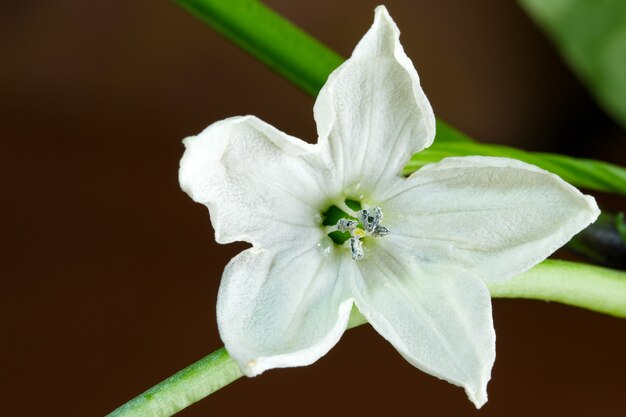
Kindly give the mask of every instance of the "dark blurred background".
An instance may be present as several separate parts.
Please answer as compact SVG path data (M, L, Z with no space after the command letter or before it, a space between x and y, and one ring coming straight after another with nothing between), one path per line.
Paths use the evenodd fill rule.
M0 109L2 201L2 302L2 415L96 416L105 414L156 383L221 346L215 320L216 293L223 267L244 245L221 246L214 243L206 208L192 202L179 188L176 175L184 138L229 115L254 114L287 132L314 142L313 99L283 80L170 1L25 1L0 3ZM626 321L561 305L522 300L494 300L498 356L489 389L490 401L477 413L462 390L415 370L367 325L348 332L329 354L310 367L270 371L258 378L241 380L182 412L181 416L401 415L562 416L619 415L624 411ZM624 134L600 109L562 61L553 45L514 2L446 0L440 2L387 0L387 7L401 29L404 47L420 72L422 83L438 116L481 141L601 159L625 165ZM346 57L371 23L375 1L304 1L272 0L266 3ZM612 208L624 207L622 200L602 200Z

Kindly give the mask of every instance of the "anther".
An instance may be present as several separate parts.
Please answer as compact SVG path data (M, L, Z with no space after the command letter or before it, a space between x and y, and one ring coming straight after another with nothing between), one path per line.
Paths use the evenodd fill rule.
M364 228L367 233L373 233L376 229L381 221L383 216L380 207L374 207L370 209L363 209L358 212L359 216Z
M355 220L344 219L340 219L337 224L336 226L338 230L343 232L347 231L352 232L358 226L358 222L354 221Z
M376 237L380 237L388 235L390 233L388 229L386 227L379 225L377 225L373 232L371 234Z
M362 246L362 241L357 237L353 237L351 238L350 239L350 246L352 257L353 260L357 260L363 258L364 254Z

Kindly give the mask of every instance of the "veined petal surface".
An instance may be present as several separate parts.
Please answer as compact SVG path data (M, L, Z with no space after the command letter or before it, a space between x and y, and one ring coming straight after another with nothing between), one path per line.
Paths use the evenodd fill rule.
M385 187L385 181L396 178L411 156L432 143L435 132L435 120L431 107L422 90L416 70L399 42L399 30L383 6L377 8L373 25L356 47L351 57L329 76L315 103L314 114L318 129L319 141L334 172L328 186L351 197L358 198L362 195L366 198L376 187Z
M318 179L318 173L323 171L317 163L314 146L283 133L271 126L252 116L230 118L213 124L198 135L184 140L186 150L180 164L179 178L182 188L197 202L204 204L209 208L218 243L229 243L235 241L246 241L260 246L287 245L306 236L315 242L323 235L319 226L320 205L324 202L324 188Z
M391 235L372 243L363 259L356 263L351 277L356 305L374 328L384 337L412 364L425 372L464 388L472 402L479 408L487 401L486 389L495 357L495 333L493 328L490 296L485 284L481 280L454 266L425 264L414 257L411 248L405 246L402 240L398 241Z
M394 238L403 240L423 262L459 266L487 282L504 280L524 272L543 260L597 218L599 211L594 199L585 195L555 175L531 165L513 159L475 156L459 158L447 158L438 163L427 165L396 185L379 193L379 203L386 215L385 224L394 234Z
M243 372L249 376L255 376L268 369L308 365L324 355L340 338L346 328L353 302L345 289L345 282L340 277L350 258L326 252L320 247L313 245L282 250L275 253L266 249L251 248L234 257L224 271L218 296L217 315L220 335L228 352L239 364Z
M424 167L406 179L399 174L411 156L433 143L436 122L413 65L399 44L399 30L383 6L377 8L374 23L346 62L333 72L317 98L314 111L319 137L318 145L308 145L251 116L237 117L214 123L198 136L185 139L186 151L180 166L180 185L194 200L208 206L218 242L248 241L254 246L232 259L224 271L218 297L217 314L220 333L227 349L246 375L253 376L272 368L308 365L324 355L342 336L354 302L372 325L411 363L422 370L464 388L477 408L487 400L486 388L495 357L495 338L487 283L506 279L531 268L596 219L599 213L596 202L556 176L531 165L510 159L483 157L450 158ZM359 200L364 208L380 208L381 229L350 230L352 248L335 246L327 235L332 227L322 227L322 214L333 204L356 216L345 199Z

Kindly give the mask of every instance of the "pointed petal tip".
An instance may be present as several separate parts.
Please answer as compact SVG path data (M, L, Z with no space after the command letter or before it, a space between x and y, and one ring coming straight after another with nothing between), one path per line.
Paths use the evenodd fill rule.
M487 386L490 379L490 371L484 380L477 384L471 383L462 385L464 389L468 398L474 405L478 409L482 408L486 404L488 400Z
M399 42L400 33L399 29L384 6L378 6L375 10L373 23L370 28L357 45L352 53L352 57L367 56L386 56L397 55L396 59L404 55L403 49Z
M190 143L196 136L188 136L182 140L182 144L183 144L185 148L189 147Z
M392 30L394 35L396 39L399 38L400 31L395 22L384 5L380 5L375 8L373 27L380 24L384 24Z
M590 208L592 218L591 223L595 222L595 221L598 217L600 215L601 211L594 197L589 195L584 195L584 197L587 203L589 210Z
M601 213L601 210L598 205L597 202L593 196L585 194L576 189L576 190L581 198L581 202L580 209L581 219L579 222L579 228L572 236L580 232L595 222L598 218ZM573 188L575 187L569 185Z
M375 7L375 18L380 18L384 17L386 18L390 18L390 16L387 9L385 5L377 5L379 6Z
M468 387L465 389L468 396L471 402L475 405L476 409L480 409L488 400L488 394L487 396L486 386L481 388L478 390L474 390Z

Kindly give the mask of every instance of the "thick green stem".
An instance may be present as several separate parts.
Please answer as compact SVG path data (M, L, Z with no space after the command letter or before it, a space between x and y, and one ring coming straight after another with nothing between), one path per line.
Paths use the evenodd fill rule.
M488 285L493 298L526 298L558 302L626 319L626 272L619 271L572 262L547 260L529 271L506 282ZM112 417L170 416L241 377L242 374L234 360L222 348L160 383L116 410L108 416ZM366 323L365 318L354 308L347 328L352 328Z
M555 260L546 260L529 271L508 281L489 285L492 297L503 298L524 298L558 302L626 319L626 272L585 264Z

